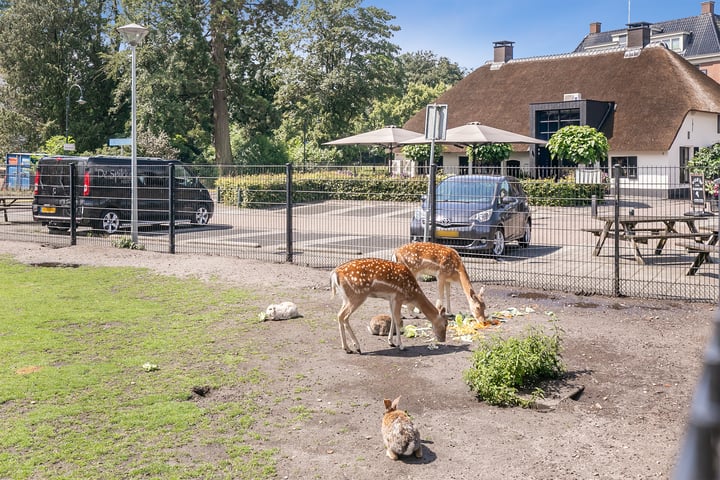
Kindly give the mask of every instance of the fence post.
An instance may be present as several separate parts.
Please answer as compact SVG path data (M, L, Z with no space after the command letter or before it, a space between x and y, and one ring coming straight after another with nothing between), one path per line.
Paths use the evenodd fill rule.
M293 263L293 243L292 234L293 236L292 211L293 206L292 201L292 175L293 171L291 163L287 163L286 166L286 262Z
M430 196L428 198L430 215L429 222L429 242L435 242L436 220L436 211L437 207L436 194L436 189L437 165L433 161L430 167L429 192Z
M168 196L169 206L168 210L169 214L169 253L174 255L175 251L175 219L176 215L175 206L175 180L174 182L175 165L171 163L168 167L169 182L168 185Z
M614 234L614 261L613 284L614 296L620 296L620 230L619 226L620 204L621 199L620 190L620 178L621 166L617 164L613 166L613 174L615 193L614 224L615 225Z
M597 195L593 194L591 197L591 217L593 218L597 217Z
M720 432L720 313L716 313L714 319L714 331L705 355L704 368L692 399L687 429L676 467L674 476L675 480L706 479L713 479L718 478L718 440Z
M70 245L74 247L77 243L77 230L76 207L77 202L76 193L76 170L77 168L76 163L72 162L69 165L70 182L69 180L70 189Z

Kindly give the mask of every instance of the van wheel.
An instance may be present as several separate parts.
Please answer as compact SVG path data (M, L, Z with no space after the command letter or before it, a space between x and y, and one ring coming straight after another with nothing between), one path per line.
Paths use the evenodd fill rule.
M103 213L103 214L99 222L98 229L108 234L113 234L117 232L120 226L120 218L117 212L111 210Z
M210 213L206 205L203 204L198 206L191 220L191 224L201 225L205 225L209 223L210 217Z

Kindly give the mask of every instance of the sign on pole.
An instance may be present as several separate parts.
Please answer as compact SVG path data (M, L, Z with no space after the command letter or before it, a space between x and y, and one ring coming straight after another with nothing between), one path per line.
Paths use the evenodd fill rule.
M425 131L425 138L428 140L446 140L447 120L447 104L429 104L426 108Z

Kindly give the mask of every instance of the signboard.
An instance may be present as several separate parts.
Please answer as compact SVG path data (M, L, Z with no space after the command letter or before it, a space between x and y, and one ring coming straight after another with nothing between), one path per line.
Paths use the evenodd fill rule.
M75 151L75 144L73 143L67 143L63 145L63 150L66 151Z
M120 146L131 145L132 143L132 139L130 138L113 138L109 139L109 146Z
M690 174L690 183L691 203L693 207L698 206L704 208L705 204L705 199L704 178L703 174Z
M447 104L431 104L426 106L425 133L425 138L428 140L446 140L447 120Z

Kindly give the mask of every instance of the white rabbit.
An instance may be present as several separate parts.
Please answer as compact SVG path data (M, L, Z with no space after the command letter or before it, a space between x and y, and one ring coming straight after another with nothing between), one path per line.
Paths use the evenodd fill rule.
M273 304L268 306L265 313L264 320L283 320L301 317L303 316L298 313L298 308L296 304L292 302L287 301L277 304Z

